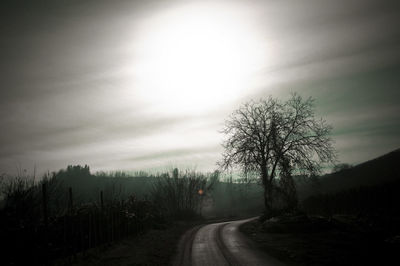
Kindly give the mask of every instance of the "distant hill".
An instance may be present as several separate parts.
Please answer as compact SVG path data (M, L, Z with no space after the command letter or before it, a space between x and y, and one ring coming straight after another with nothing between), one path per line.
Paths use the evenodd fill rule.
M318 179L316 183L299 183L299 195L301 199L311 195L321 193L330 193L352 188L363 186L372 186L391 182L397 179L400 179L400 148L389 153L379 157L344 170L322 176Z

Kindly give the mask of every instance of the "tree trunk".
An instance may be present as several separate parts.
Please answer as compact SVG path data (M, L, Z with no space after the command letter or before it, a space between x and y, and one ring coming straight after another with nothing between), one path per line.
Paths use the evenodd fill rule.
M270 185L266 184L264 187L264 197L265 213L266 217L272 217L272 190Z
M269 180L267 172L266 167L262 167L262 182L264 189L264 199L265 211L265 215L267 218L272 217L272 188L270 183Z

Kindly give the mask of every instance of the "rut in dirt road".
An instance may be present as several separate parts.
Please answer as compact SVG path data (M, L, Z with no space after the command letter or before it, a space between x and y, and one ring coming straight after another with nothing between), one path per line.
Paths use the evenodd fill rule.
M280 266L285 264L257 249L253 242L242 234L238 228L242 224L252 219L245 220L217 223L197 227L190 230L184 235L181 241L179 253L173 264L175 266L187 265L196 266L207 266L211 265L232 266L261 265Z

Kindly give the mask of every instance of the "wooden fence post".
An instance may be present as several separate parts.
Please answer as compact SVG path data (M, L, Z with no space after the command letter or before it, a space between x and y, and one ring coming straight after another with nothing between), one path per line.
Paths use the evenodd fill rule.
M101 210L102 212L104 209L104 204L103 195L103 191L100 191L100 196Z
M90 211L89 214L88 221L89 219L88 226L88 248L90 249L92 246L92 216Z
M69 212L72 213L73 207L73 200L72 191L72 187L69 187L68 194Z
M47 186L46 182L43 182L42 185L42 197L43 209L44 229L43 235L44 239L44 243L46 248L45 253L43 254L45 259L44 260L45 264L43 265L48 265L48 253L49 251L47 250L48 244L48 232L47 234L48 226L48 203L47 190Z
M45 228L47 231L48 223L48 213L47 190L47 184L44 182L42 185L42 189L43 211L43 215Z
M101 207L99 215L99 222L98 226L99 232L99 237L100 243L104 243L105 241L104 235L108 235L104 233L104 204L103 195L103 191L100 191L100 207Z

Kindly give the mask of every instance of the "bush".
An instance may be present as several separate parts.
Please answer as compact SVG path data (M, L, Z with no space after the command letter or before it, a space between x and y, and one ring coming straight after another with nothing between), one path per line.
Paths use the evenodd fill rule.
M202 198L206 189L207 177L203 175L188 171L183 174L179 173L178 169L174 169L171 177L168 173L159 176L154 183L153 189L151 195L156 205L158 205L165 215L173 219L192 219L198 216L201 211Z

